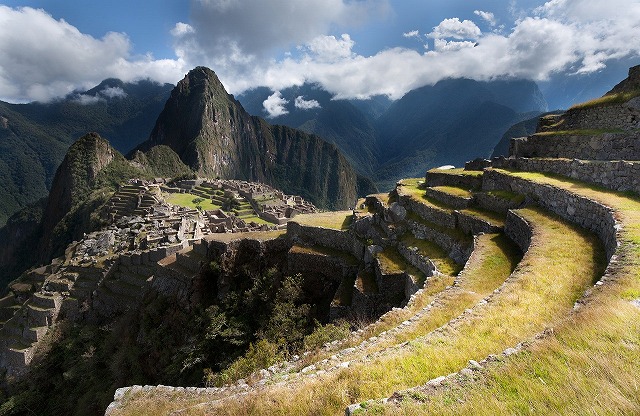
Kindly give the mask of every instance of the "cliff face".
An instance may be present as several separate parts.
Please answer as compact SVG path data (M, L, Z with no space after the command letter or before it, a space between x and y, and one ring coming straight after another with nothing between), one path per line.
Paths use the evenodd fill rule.
M213 177L234 178L264 182L290 193L300 194L317 205L328 208L345 208L354 203L357 193L357 174L337 148L318 137L293 129L280 126L271 126L259 117L250 116L234 98L227 93L213 71L203 67L198 67L188 73L172 92L148 140L138 148L145 151L156 145L167 145L177 153L183 162L201 175Z

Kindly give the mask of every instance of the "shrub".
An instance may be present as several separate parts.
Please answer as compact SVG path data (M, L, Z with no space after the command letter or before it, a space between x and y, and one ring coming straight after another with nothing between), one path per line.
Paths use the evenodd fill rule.
M316 321L317 326L313 332L304 338L304 350L309 351L321 348L326 343L346 338L350 332L350 327L348 323L343 321L333 324L321 325Z

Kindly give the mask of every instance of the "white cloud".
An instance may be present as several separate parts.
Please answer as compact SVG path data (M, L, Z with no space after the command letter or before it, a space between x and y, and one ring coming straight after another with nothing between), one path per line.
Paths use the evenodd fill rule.
M492 27L496 26L497 22L497 18L496 20L494 13L478 10L474 10L474 14L480 17L484 20Z
M408 32L403 33L403 37L408 38L420 38L419 31L417 30L413 30Z
M321 108L321 107L320 103L316 100L305 100L303 96L297 96L295 99L294 104L296 108L304 110L308 110L312 109Z
M67 95L75 90L90 88L109 77L115 77L128 81L147 77L164 82L176 82L185 71L184 62L177 60L158 61L150 57L131 57L130 52L131 46L129 38L123 33L108 32L100 40L82 33L75 27L63 20L55 20L43 10L26 7L20 8L12 8L0 5L0 99L16 102L33 101L47 101L53 98Z
M121 87L106 87L98 93L102 95L109 98L124 98L128 95L127 94Z
M170 32L174 37L179 37L190 34L195 32L195 30L191 25L183 23L184 22L178 22Z
M313 39L306 45L306 49L314 55L315 55L316 60L324 62L334 62L343 59L348 58L352 56L352 48L354 43L348 34L342 34L339 40L333 36L320 36Z
M434 27L432 32L427 36L437 39L447 38L462 39L476 39L480 37L482 33L481 31L475 23L469 20L460 21L460 18L450 18L442 21L438 26Z
M280 116L288 114L288 111L285 107L288 101L282 97L280 91L276 91L265 100L263 102L263 107L267 114L267 117L271 118Z
M442 39L434 39L434 47L435 51L441 52L456 51L466 48L470 48L475 46L476 44L475 42L467 41L449 41Z
M98 103L107 101L104 98L99 95L93 95L79 94L71 100L81 105L92 105Z

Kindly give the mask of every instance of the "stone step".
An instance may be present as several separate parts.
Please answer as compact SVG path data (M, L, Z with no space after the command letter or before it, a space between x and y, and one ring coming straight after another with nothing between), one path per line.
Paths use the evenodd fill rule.
M134 285L121 280L114 280L110 279L103 282L103 286L109 289L111 293L117 296L121 296L127 298L135 299L141 296L142 293L141 286Z
M34 293L30 300L30 304L44 309L54 309L59 307L61 300L59 296L55 296L50 294L40 293L36 292L38 293Z
M516 209L521 207L525 204L525 199L524 195L508 191L495 190L493 191L477 192L474 194L476 202L481 209L487 210L503 214L506 214L511 209Z
M474 204L474 197L472 192L462 187L446 186L438 186L434 187L428 187L424 190L427 197L453 208L458 209L464 209Z
M29 304L27 307L28 321L38 326L49 326L53 323L53 319L55 314L55 310L50 308L42 308Z

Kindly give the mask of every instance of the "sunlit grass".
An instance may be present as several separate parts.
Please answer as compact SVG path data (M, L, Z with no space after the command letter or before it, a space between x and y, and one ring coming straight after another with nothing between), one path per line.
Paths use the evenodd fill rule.
M593 236L538 210L527 209L520 211L535 228L532 246L510 281L492 301L458 323L426 337L412 340L405 346L363 363L354 363L348 368L314 379L307 379L268 389L236 399L222 401L207 408L191 408L186 414L330 414L340 414L348 404L374 398L389 396L393 391L421 384L432 378L458 370L470 359L479 360L492 353L497 353L542 330L549 324L566 315L582 292L601 272L601 247Z
M216 205L212 203L211 199L206 199L196 195L188 193L170 193L165 196L165 201L170 204L193 209L196 209L196 206L201 206L203 210L210 210L219 209L222 207L220 205ZM203 200L197 203L192 202L195 200Z
M301 214L294 217L293 221L302 225L329 228L339 230L344 230L348 229L352 221L353 217L352 211L338 211L334 212L327 212L308 214Z
M584 109L597 107L624 103L636 97L640 96L640 90L634 90L627 92L612 94L574 105L569 110Z
M473 196L472 192L466 189L460 187L450 186L435 186L430 188L443 193L461 197L466 198L470 198Z

